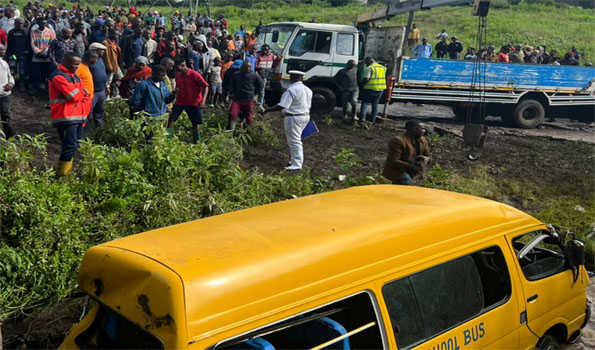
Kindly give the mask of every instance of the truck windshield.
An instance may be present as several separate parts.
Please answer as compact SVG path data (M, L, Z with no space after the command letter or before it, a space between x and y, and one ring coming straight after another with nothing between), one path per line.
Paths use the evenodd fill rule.
M279 54L284 50L291 35L296 27L296 25L273 25L269 26L266 26L261 29L259 36L259 41L260 45L267 44L270 46L272 52Z

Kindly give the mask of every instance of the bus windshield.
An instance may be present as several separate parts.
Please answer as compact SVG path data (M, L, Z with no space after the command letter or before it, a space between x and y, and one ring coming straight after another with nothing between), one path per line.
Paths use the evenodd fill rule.
M297 25L269 25L271 26L266 26L261 29L259 35L259 42L262 45L267 43L270 47L272 52L276 54L281 54L286 46L286 45L292 34Z

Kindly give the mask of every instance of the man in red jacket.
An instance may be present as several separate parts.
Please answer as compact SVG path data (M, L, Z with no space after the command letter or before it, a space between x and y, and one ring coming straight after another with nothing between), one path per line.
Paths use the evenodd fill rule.
M72 160L78 146L78 142L82 134L82 126L86 119L90 111L91 103L88 93L84 88L80 79L75 73L81 62L81 58L74 53L70 52L65 54L62 62L50 77L49 92L49 97L51 109L51 117L53 125L57 128L62 146L57 172L59 176L67 175L72 169Z
M176 62L176 67L178 71L175 77L177 94L177 97L169 117L167 129L169 134L173 134L173 127L175 122L179 117L183 110L186 112L193 126L192 132L193 136L193 142L196 143L201 139L200 128L203 123L203 119L201 105L203 98L203 92L209 85L202 76L201 74L187 67L186 63L182 58Z

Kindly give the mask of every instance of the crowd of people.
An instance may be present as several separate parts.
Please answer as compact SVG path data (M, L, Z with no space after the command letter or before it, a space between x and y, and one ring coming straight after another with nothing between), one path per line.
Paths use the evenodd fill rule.
M562 58L556 50L549 50L545 45L536 47L528 45L516 45L510 44L502 46L499 50L493 45L478 49L469 46L465 52L463 45L456 36L450 37L446 29L442 29L434 38L439 41L433 46L428 42L427 37L422 37L419 28L414 23L408 38L408 44L414 57L419 58L440 58L472 60L478 59L489 62L510 63L545 64L556 65L580 65L582 56L576 47L572 47ZM591 64L585 61L586 66Z
M185 15L176 10L170 18L156 11L139 12L136 8L106 7L98 11L73 5L41 5L38 1L30 2L20 10L12 1L4 8L0 8L0 53L4 59L0 61L0 83L3 87L0 93L0 111L5 137L15 135L10 123L10 91L17 86L22 91L37 96L48 95L53 124L57 129L63 145L57 172L62 175L68 173L72 167L72 160L80 138L90 128L101 128L104 124L104 104L108 99L119 96L128 99L131 114L141 111L153 117L168 115L167 130L171 134L178 117L185 111L193 125L193 135L195 143L201 138L202 108L229 108L229 128L234 129L239 122L251 125L255 106L264 113L265 87L281 57L273 54L269 46L257 44L258 26L253 33L242 26L233 33L229 32L228 21L222 16L211 18L205 14Z

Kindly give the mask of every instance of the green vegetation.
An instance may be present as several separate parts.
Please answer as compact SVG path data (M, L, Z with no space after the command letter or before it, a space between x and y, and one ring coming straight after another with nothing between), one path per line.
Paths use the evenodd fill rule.
M565 3L551 0L526 0L515 5L518 1L494 0L488 18L488 37L486 42L498 47L509 43L536 46L545 45L550 49L555 49L562 55L575 45L584 54L585 62L595 62L595 10L569 5ZM317 0L310 4L300 1L260 0L249 0L237 1L231 2L221 1L222 5L211 5L212 16L223 15L227 17L233 31L243 23L248 29L256 27L261 19L264 24L281 21L315 21L323 23L354 24L358 15L378 7L379 5L365 7L357 3L351 3L345 6L332 7L328 1ZM474 46L477 29L477 17L471 16L471 8L467 6L454 6L416 12L415 18L422 35L427 37L431 43L436 42L435 37L444 27L450 35L456 35L463 43L465 47ZM382 25L406 25L408 15L400 15L387 22L383 21L376 23ZM154 6L150 8L170 15L176 7ZM148 5L136 7L142 12L148 10ZM98 9L106 5L104 1L94 7ZM181 11L186 11L186 7L178 7ZM26 1L16 1L23 6ZM205 12L206 8L200 8L199 12ZM85 7L86 1L80 4ZM99 3L92 0L93 5Z
M222 113L208 115L203 143L191 144L190 124L187 118L182 118L176 126L176 135L169 139L162 122L143 118L129 120L126 104L121 100L112 100L107 107L108 123L105 128L82 142L76 173L63 178L56 178L54 170L47 167L45 136L18 135L13 141L0 138L0 297L0 321L15 315L31 312L37 307L51 305L68 295L75 286L78 265L88 247L106 241L156 228L239 209L354 185L377 183L373 177L349 177L343 182L335 181L336 175L316 178L305 172L294 175L285 173L267 174L254 170L244 170L239 165L242 155L242 142L248 147L277 147L280 141L270 127L270 119L260 120L249 132L241 132L234 138L230 131L225 131L226 115ZM356 162L347 152L336 160L340 168L349 168Z
M426 173L423 186L470 194L491 199L511 205L534 216L543 222L557 226L562 233L569 231L577 234L577 238L585 242L587 255L586 265L592 271L595 267L595 237L592 237L595 232L595 207L594 184L591 171L584 175L579 172L566 172L566 177L556 176L555 180L559 184L553 185L548 180L533 177L529 178L503 175L495 167L487 166L482 166L471 168L468 173L461 170L449 171L436 164ZM444 137L432 138L432 148L440 148L443 143L449 141ZM594 146L585 144L583 151L593 159Z

